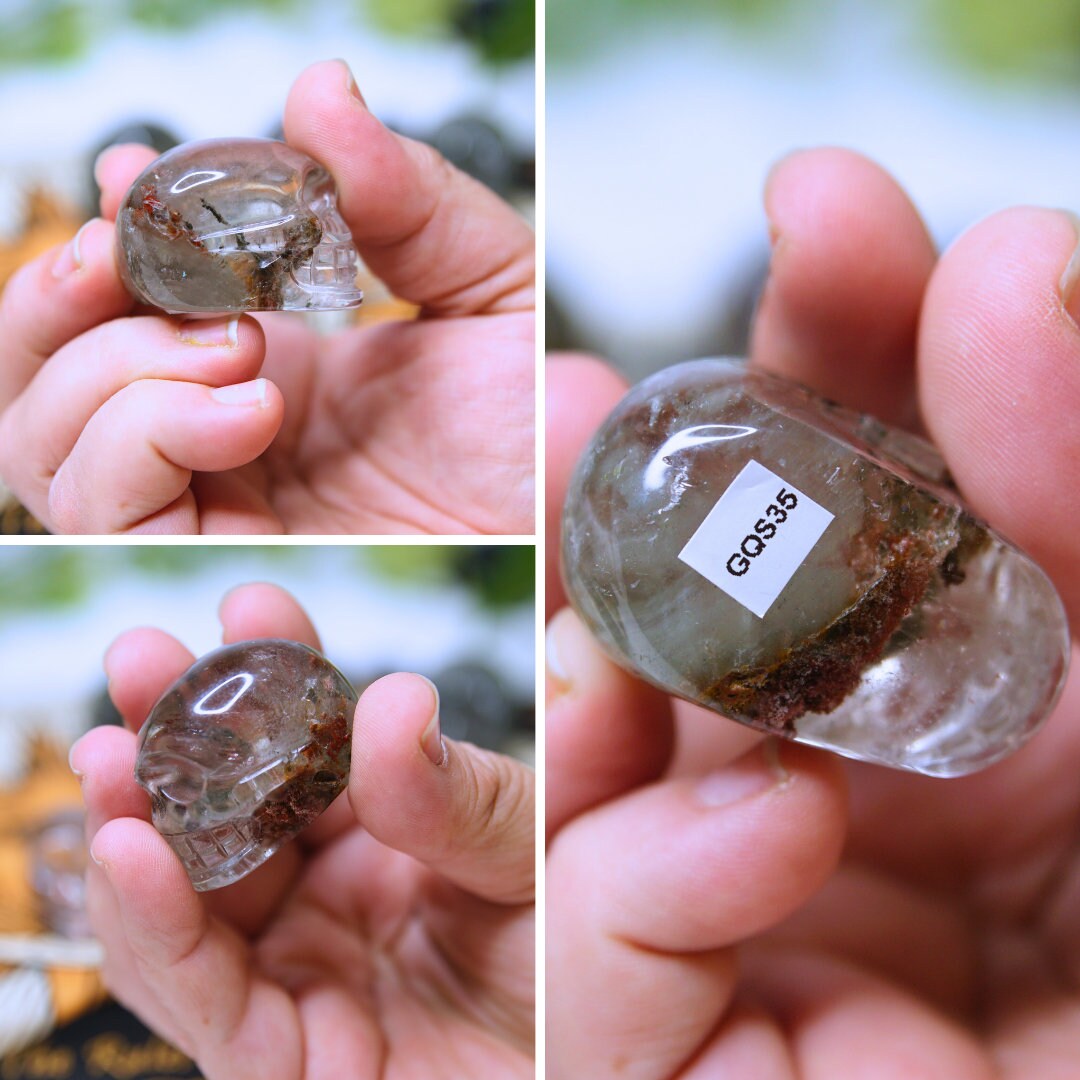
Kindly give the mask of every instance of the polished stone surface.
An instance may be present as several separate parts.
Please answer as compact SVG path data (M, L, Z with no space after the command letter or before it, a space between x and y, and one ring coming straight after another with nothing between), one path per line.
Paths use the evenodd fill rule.
M1069 654L1064 608L1049 580L1031 560L963 509L937 452L926 442L818 398L803 388L730 360L702 360L670 367L633 388L598 432L578 465L563 514L563 575L572 604L616 661L667 691L761 730L824 747L855 758L942 777L982 769L1020 746L1045 719L1061 688Z
M359 306L363 296L355 283L358 267L351 235L338 210L334 185L327 171L310 157L280 142L263 139L219 139L180 145L155 160L133 183L117 215L118 260L124 284L141 301L176 314L275 310L334 310Z
M232 883L256 868L283 844L317 817L348 784L353 716L357 696L345 677L316 651L291 641L264 639L225 646L201 658L164 693L151 712L140 735L135 778L151 795L154 825L181 858L196 890L204 891Z

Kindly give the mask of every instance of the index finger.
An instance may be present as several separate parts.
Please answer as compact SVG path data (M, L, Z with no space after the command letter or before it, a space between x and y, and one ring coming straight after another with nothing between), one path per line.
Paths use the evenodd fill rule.
M546 424L546 534L549 539L546 549L546 604L548 617L566 603L559 572L559 539L563 506L576 463L598 428L627 390L627 382L612 368L591 356L576 354L553 354L547 364L545 420Z
M107 650L104 663L112 699L128 727L137 733L161 694L195 662L195 656L175 638L160 629L141 627L122 633ZM267 583L254 583L233 588L222 600L219 611L226 644L261 637L279 637L297 641L317 649L321 648L315 629L299 603L285 590Z
M453 167L430 147L390 132L367 108L347 66L341 61L326 61L307 68L292 87L285 108L284 125L287 141L328 167L339 188L339 206L366 263L395 294L438 314L460 315L531 310L534 303L534 236L527 223L492 191Z

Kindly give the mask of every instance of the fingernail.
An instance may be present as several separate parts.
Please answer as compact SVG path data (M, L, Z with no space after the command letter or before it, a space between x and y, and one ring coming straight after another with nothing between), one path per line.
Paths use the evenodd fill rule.
M99 188L103 188L101 168L106 159L123 147L132 144L131 143L113 143L101 150L94 161L93 168L93 176Z
M358 86L348 63L344 59L337 61L342 65L346 72L348 93L366 108L366 102Z
M1059 287L1062 303L1066 312L1076 325L1080 326L1080 270L1080 217L1069 211L1063 211L1068 217L1072 223L1077 243L1062 275Z
M212 398L219 403L237 406L265 406L267 402L267 384L265 379L260 378L252 381L212 389L211 394Z
M81 241L84 231L96 219L92 219L82 225L69 243L65 245L52 268L52 275L57 279L61 279L83 268L83 263L81 249Z
M108 146L98 154L94 161L92 170L95 182L99 188L103 188L102 178L100 169L106 156L112 152L115 146Z
M183 343L201 346L221 346L236 347L238 343L238 332L239 316L235 316L227 321L217 320L184 320L178 328L178 339Z
M91 843L89 850L90 857L95 864L104 869L108 869L108 862L98 854L95 850L93 843Z
M780 760L779 740L771 737L732 764L705 776L696 784L696 794L700 803L709 808L722 807L785 785L791 780L791 776Z
M435 765L440 767L446 764L448 757L447 747L441 733L440 704L439 691L432 681L421 675L432 691L434 712L431 718L421 734L420 741L421 748L430 761Z
M550 620L545 633L545 660L547 674L557 694L565 694L574 687L574 669L579 667L577 660L584 646L589 648L589 643L583 643L581 639L584 630L576 615L569 609L562 609Z
M781 237L781 231L774 221L772 215L770 201L770 192L776 177L786 165L792 159L806 152L805 148L797 147L791 149L773 162L767 171L763 187L763 202L767 223L769 245L771 250L775 250Z
M76 748L80 745L81 739L75 742L71 747L69 751L68 760L69 768L74 775L82 781L84 774L75 764Z

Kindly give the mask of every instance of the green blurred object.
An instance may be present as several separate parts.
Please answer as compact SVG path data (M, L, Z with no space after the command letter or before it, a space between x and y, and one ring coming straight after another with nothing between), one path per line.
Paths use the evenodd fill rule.
M455 0L363 0L363 8L377 27L390 33L406 35L424 35L440 33L445 29L454 7Z
M455 549L459 554L456 568L458 576L476 592L482 602L491 607L507 607L531 601L535 591L535 548L523 546L504 546L500 547L480 547Z
M86 560L83 551L68 549L42 549L34 549L33 556L11 550L8 557L0 561L0 619L17 612L70 605L83 598L89 590L90 576L86 571Z
M154 32L184 32L228 14L248 12L276 16L317 18L319 12L300 0L114 0L110 4L99 0L24 0L16 4L0 0L0 68L75 60L94 46L96 40L132 25ZM450 39L454 32L465 36L486 62L495 63L526 58L534 51L535 0L350 0L358 28L372 25L392 34Z
M129 0L129 14L132 21L156 29L188 29L216 14L231 10L261 10L273 14L279 14L296 7L296 0Z
M54 63L72 59L82 53L87 35L84 5L68 0L46 1L35 5L31 11L29 6L14 15L5 16L0 35L0 65L21 65L39 63Z
M534 0L457 0L454 22L457 31L474 45L486 61L493 64L510 62L530 57L535 51L535 31L536 13Z
M418 583L429 583L446 582L453 578L453 548L446 546L370 546L356 549L359 558L370 565L381 575L388 579Z
M104 579L143 574L158 578L185 578L197 575L213 565L237 564L249 577L261 567L287 565L300 568L321 556L318 550L307 546L185 545L162 544L105 548L83 547L12 547L0 551L0 620L13 613L34 609L60 607L82 601ZM343 544L382 580L417 586L467 587L485 607L500 608L531 601L534 594L535 555L533 546L462 546L440 545L351 547Z
M928 18L935 23L946 48L959 54L973 66L993 74L1016 74L1046 81L1066 78L1074 81L1080 74L1080 0L1027 0L1023 4L1011 0L938 0L923 6Z
M646 35L654 28L679 28L689 31L703 30L716 36L719 43L731 30L754 31L779 37L799 32L802 23L793 16L808 14L796 0L593 0L584 4L576 0L545 0L547 58L557 63L582 60L604 51L607 45L622 38ZM822 0L820 8L833 7L836 0Z
M197 572L209 564L250 559L253 555L270 563L282 563L301 560L305 551L304 547L279 546L239 547L210 545L202 546L158 545L132 546L124 561L140 571L161 577L180 576Z
M535 590L535 550L532 546L509 545L492 547L454 546L379 546L357 549L379 573L387 578L415 584L460 581L476 594L481 603L494 608L507 607L531 601Z

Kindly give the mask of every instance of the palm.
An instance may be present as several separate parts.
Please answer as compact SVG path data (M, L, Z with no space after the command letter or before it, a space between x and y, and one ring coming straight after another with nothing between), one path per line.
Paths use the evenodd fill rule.
M307 1075L332 1075L334 1061L350 1061L351 1075L397 1077L532 1076L532 915L529 907L502 907L478 900L439 880L415 861L378 843L357 827L328 844L305 865L276 912L253 936L253 961L264 977L284 988L295 1005L296 1031L310 1054ZM210 899L210 907L240 904L249 882L243 882L233 898ZM291 1041L296 1036L279 1025L267 1037ZM219 918L242 925L244 917L222 911ZM292 1057L296 1048L281 1044L282 1058Z
M1041 1075L1077 1038L1080 923L1075 902L1080 870L1080 799L1072 774L1080 743L1076 714L1080 698L1080 675L1072 676L1056 714L1042 734L1008 762L969 779L940 782L856 764L848 768L852 797L851 830L842 867L804 909L747 949L752 981L754 968L769 982L780 977L794 950L813 949L798 977L816 982L839 958L873 973L970 1030L1009 1079ZM839 994L831 1004L839 1017L852 1003ZM847 1026L843 1021L833 1030L841 1038Z
M490 316L387 323L320 339L289 316L264 318L268 345L264 373L282 388L287 404L284 425L271 447L258 461L228 477L198 476L193 487L206 508L224 484L230 491L225 505L235 505L237 484L265 529L292 533L529 532L532 526L533 391L533 314L527 311ZM200 517L205 531L215 531L213 509Z

